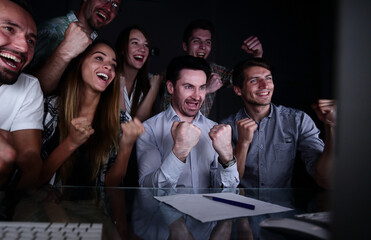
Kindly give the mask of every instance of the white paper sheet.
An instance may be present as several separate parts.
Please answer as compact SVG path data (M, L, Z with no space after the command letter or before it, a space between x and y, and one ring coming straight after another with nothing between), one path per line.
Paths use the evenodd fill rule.
M247 197L232 193L217 193L213 194L183 194L155 197L158 201L160 201L170 205L180 211L197 219L202 222L216 221L226 219L258 215L270 213L274 213L293 210L292 209ZM203 197L204 196L212 196L241 202L251 204L255 206L255 210L251 210L244 208L224 203L219 202Z

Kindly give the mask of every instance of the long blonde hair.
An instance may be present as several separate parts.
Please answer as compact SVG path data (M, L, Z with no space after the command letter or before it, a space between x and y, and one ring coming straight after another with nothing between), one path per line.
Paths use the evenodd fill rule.
M120 84L119 77L117 73L112 82L101 95L93 120L92 126L95 131L85 144L89 158L91 182L97 177L109 154L113 147L118 150L118 143L120 126L119 115L119 104ZM95 42L69 64L61 80L60 93L59 103L58 101L60 117L59 122L60 143L68 136L70 123L72 119L78 117L79 104L81 95L82 79L81 71L83 61L97 44L108 44L100 42ZM77 157L76 152L60 167L60 177L64 185L73 170L73 164Z

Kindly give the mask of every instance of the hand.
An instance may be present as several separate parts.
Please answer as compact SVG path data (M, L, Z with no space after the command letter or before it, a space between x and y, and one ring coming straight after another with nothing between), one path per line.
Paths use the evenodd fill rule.
M206 92L206 94L213 93L215 92L223 86L223 83L219 74L215 73L211 73L211 74L207 83Z
M171 129L172 139L173 137L174 143L173 152L178 159L184 162L186 161L186 158L191 150L198 142L200 138L201 134L201 130L196 126L190 123L186 122L177 122L175 121L172 126Z
M150 79L150 86L152 90L152 88L156 89L159 89L161 85L163 78L163 76L159 74L154 74Z
M258 126L256 122L252 119L248 118L247 118L237 121L238 137L238 142L241 144L249 144L252 142L254 134Z
M85 50L92 42L90 35L80 22L72 22L67 29L64 36L64 39L60 45L60 48L59 48L61 56L65 57L68 62L77 56Z
M69 133L67 137L70 141L75 149L77 148L87 141L92 134L94 133L94 129L92 129L91 124L85 117L78 117L80 118L75 118L71 120L71 123L69 129Z
M315 111L317 115L317 116L325 125L329 125L331 127L335 127L336 123L336 102L335 100L321 99L319 100L318 100L317 104L313 104L312 107Z
M120 139L120 147L128 146L129 145L133 145L137 139L145 130L144 126L142 124L139 119L135 118L134 119L130 121L125 123L121 123L122 135Z
M209 133L209 137L211 138L213 147L214 147L215 151L219 154L219 158L223 163L227 163L229 161L233 159L233 150L231 141L232 137L232 131L230 125L226 124L221 124L213 126L211 129Z
M263 50L262 45L257 37L253 36L251 36L244 40L241 47L246 53L254 55L253 56L253 57L260 58L263 56Z

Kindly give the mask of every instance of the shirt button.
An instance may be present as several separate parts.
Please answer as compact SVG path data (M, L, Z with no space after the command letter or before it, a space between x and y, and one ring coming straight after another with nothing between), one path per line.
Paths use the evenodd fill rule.
M263 149L263 145L261 143L259 147L261 149Z

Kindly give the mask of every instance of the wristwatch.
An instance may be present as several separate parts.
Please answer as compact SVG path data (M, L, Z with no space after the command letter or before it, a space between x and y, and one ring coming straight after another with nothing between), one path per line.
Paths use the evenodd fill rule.
M237 161L235 156L232 157L234 158L226 163L222 163L220 160L220 158L218 158L218 161L224 169L225 169L234 165L236 162Z

